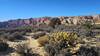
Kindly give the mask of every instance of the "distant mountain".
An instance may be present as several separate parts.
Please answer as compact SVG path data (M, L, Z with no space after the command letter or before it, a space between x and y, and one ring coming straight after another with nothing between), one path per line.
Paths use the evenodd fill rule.
M88 21L86 20L91 21L96 23L94 24L100 24L100 15L95 15L93 16L73 16L67 17L69 16L54 17L47 17L35 18L23 19L11 20L4 22L0 22L0 28L10 28L11 27L12 28L22 26L36 26L45 25L54 24L52 25L57 24L63 24L67 25L71 24L74 25L78 25L84 23L84 21Z
M7 28L11 27L12 28L22 26L33 26L43 23L45 23L45 21L48 21L48 18L44 17L46 18L42 17L44 18L35 18L23 19L11 20L4 22L0 22L0 28Z

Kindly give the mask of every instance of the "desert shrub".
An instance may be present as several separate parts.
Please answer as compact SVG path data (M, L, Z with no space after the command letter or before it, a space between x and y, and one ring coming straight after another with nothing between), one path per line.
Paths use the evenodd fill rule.
M12 41L19 40L25 40L26 38L22 36L23 35L18 32L13 32L15 33L10 34L12 33L5 33L1 35L0 34L0 39L1 41L6 40Z
M53 28L48 26L48 27L43 28L44 31L48 32L52 32L54 29Z
M59 30L63 30L67 28L65 25L55 25L55 29Z
M32 32L43 31L38 27L34 27L36 28L33 28Z
M50 32L53 31L53 28L49 26L45 27L43 27L35 28L33 30L33 32L42 31Z
M56 52L54 48L52 46L48 45L47 46L46 44L45 49L49 56L54 56Z
M0 35L0 41L5 41L9 39L7 38L11 35L8 33L2 33L4 34Z
M100 25L98 24L96 24L94 28L95 29L100 29Z
M4 34L4 31L0 31L0 35Z
M19 31L20 35L26 35L26 32L24 31L20 32Z
M68 48L74 47L77 43L77 34L75 33L61 32L53 32L55 33L51 33L50 37L47 38L49 38L48 42L44 47L46 51L49 55L50 56L59 56L57 55L62 54L62 56L71 55L71 54L70 50L72 50Z
M82 48L81 46L77 53L77 56L99 56L100 50L99 48L99 54L97 50L94 50L97 48L92 47L88 48L90 47L86 47L82 46Z
M86 36L90 36L93 37L93 32L92 31L94 27L94 24L92 24L92 21L85 21L85 23L83 23L81 27L82 27L87 31Z
M0 42L0 52L4 52L8 50L9 49L9 45L8 44L4 42Z
M32 26L19 26L21 27L17 27L16 30L29 32L32 32L33 28Z
M43 46L47 43L48 43L48 39L49 40L47 35L43 36L38 38L38 41L42 47Z
M92 47L92 48L97 54L97 56L100 56L100 47Z
M24 45L17 45L15 51L16 49L16 52L20 54L22 56L39 56L39 54L33 53L31 48L28 47L27 44L22 44Z
M44 32L38 32L34 34L32 38L37 39L42 36L46 35L46 33Z
M24 40L26 38L24 37L20 34L17 32L16 32L12 34L7 38L11 41L18 40Z
M75 33L61 32L54 32L56 33L52 33L52 35L51 42L53 38L53 41L57 42L61 40L63 40L67 42L71 45L75 44L74 43L77 39L77 34Z

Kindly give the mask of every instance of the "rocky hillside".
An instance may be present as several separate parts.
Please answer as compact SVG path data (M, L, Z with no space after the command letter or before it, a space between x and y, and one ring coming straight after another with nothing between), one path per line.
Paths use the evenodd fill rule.
M88 20L88 21L92 21L91 22L96 24L100 24L100 15L96 15L92 16L68 16L54 17L45 17L37 18L33 18L23 19L11 20L4 22L0 22L0 28L14 27L25 26L30 26L37 27L41 25L54 25L58 24L71 25L78 25L83 23Z

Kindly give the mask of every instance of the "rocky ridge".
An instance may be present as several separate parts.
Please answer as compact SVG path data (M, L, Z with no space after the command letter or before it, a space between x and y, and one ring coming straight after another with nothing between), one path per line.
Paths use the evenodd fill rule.
M0 28L4 28L11 27L12 28L13 27L26 26L30 26L37 27L41 25L44 26L44 25L48 25L53 24L54 25L58 24L71 25L79 25L83 23L88 20L89 21L90 21L96 24L100 24L100 15L96 15L92 16L68 16L54 17L48 17L34 18L23 19L11 20L3 22L0 22Z

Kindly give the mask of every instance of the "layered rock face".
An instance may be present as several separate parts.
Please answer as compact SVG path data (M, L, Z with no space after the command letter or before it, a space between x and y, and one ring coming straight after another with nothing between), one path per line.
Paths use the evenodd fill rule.
M0 22L0 28L10 27L14 27L25 26L34 26L47 25L57 25L61 24L68 25L79 25L83 23L88 20L88 21L92 21L91 22L96 24L100 24L100 15L97 15L93 16L71 16L67 17L69 16L54 17L48 17L36 18L22 19L15 20L11 20L4 22Z

